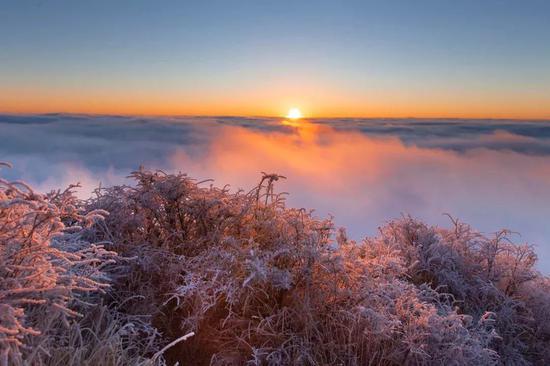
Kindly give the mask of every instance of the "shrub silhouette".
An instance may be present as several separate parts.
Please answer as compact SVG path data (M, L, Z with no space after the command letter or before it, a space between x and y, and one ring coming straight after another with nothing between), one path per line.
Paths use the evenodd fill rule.
M68 190L43 196L3 180L0 190L1 289L0 306L5 310L0 317L0 344L6 363L69 364L291 365L444 365L546 364L550 362L549 347L550 294L548 278L535 271L536 256L530 246L513 244L506 230L488 238L452 218L452 229L430 227L408 216L386 223L377 236L357 242L348 239L344 229L336 229L331 219L316 219L311 211L285 207L284 195L275 193L274 185L282 176L264 173L258 186L250 192L232 192L185 176L139 170L130 175L136 184L97 189L91 199L79 203ZM39 249L33 257L28 255L29 236ZM39 265L16 272L36 257ZM43 307L57 311L44 314ZM42 285L46 275L48 287Z

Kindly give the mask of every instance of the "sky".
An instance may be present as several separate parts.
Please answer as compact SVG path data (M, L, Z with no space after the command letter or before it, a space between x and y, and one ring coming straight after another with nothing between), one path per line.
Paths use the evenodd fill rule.
M96 1L0 0L0 113L71 112L76 113L154 115L226 115L279 116L295 105L308 117L360 116L369 117L458 117L550 119L550 2L546 0L483 0L285 1L240 0L226 1Z

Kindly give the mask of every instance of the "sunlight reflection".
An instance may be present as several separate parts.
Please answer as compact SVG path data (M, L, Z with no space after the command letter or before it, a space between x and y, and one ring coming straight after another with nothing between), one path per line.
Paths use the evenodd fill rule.
M290 119L288 120L284 120L280 123L283 125L292 127L297 128L301 127L304 122L302 121L294 120L290 120Z

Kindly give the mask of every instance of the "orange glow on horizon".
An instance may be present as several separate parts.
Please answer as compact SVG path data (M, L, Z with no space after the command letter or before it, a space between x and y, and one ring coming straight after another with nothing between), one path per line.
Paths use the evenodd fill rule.
M136 89L130 92L123 90L56 90L33 88L15 88L0 87L0 113L50 113L55 112L101 114L144 115L213 115L248 116L278 116L291 105L295 103L307 110L309 118L336 117L374 118L379 117L404 118L408 117L429 118L447 117L452 118L502 118L525 119L550 119L550 96L525 94L520 97L508 95L490 96L473 93L457 96L446 94L414 95L404 92L398 93L382 90L375 93L351 93L345 90L312 84L288 93L284 86L263 87L258 90L249 88L213 92L206 90L183 92Z

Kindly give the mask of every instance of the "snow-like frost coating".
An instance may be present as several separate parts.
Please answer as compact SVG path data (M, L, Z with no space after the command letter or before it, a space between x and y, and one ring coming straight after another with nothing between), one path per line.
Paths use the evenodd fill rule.
M0 192L0 344L4 364L64 364L147 365L156 364L231 365L457 365L541 364L550 363L550 290L548 278L535 271L536 256L530 246L514 244L505 229L489 237L450 217L451 229L429 226L406 215L381 227L378 236L356 242L349 239L344 228L335 228L331 219L319 219L305 209L288 208L275 186L282 176L264 173L259 184L251 192L234 192L183 176L141 170L131 173L134 185L99 188L88 201L77 201L70 190L41 195L24 185L1 181Z

